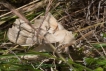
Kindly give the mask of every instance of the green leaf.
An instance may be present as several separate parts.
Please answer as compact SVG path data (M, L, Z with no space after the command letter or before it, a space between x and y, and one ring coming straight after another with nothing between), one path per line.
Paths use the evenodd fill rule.
M106 43L92 43L92 45L96 48L101 48L101 46L105 48L106 47Z
M90 65L95 62L95 59L93 58L85 58L85 60L84 60L88 66L89 65Z
M103 68L99 67L98 68L93 71L104 71Z
M106 65L106 60L98 60L97 63L99 65Z
M104 38L105 36L106 38L106 33L102 33Z

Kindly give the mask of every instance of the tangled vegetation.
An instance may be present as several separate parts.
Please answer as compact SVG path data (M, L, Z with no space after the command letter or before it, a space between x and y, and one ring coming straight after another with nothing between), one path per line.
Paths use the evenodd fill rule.
M0 0L0 71L106 71L106 25L106 1L104 0ZM39 45L34 45L30 47L28 46L21 46L17 44L10 42L7 37L7 32L10 27L12 27L12 26L14 22L19 16L16 15L18 14L13 14L12 8L7 7L3 4L11 4L19 13L23 13L20 15L24 15L30 22L32 24L34 23L34 19L38 18L42 15L46 15L46 13L51 12L53 15L58 21L59 22L61 22L65 29L69 30L67 31L72 31L75 37L75 44L70 44L72 43L63 46L62 49L65 46L69 46L69 52L67 53L59 53L54 51L52 52L35 52L35 48ZM28 59L28 56L35 56L33 55L37 55L40 57L37 59ZM49 46L53 47L55 46L51 45ZM27 56L27 58L24 58L24 56Z

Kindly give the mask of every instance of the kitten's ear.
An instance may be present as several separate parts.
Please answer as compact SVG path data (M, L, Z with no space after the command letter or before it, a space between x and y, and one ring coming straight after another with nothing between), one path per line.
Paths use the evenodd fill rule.
M57 21L51 13L49 12L47 15L46 19L45 19L48 23L50 25L50 29L51 33L54 32L57 28L58 30L58 22Z
M32 32L33 29L24 21L20 19L16 19L16 21L14 23L15 27L16 27L20 28L18 27L23 28L29 31L30 32Z

